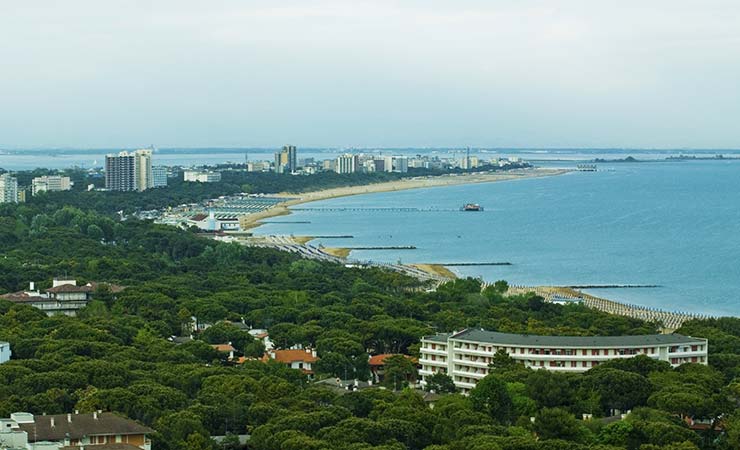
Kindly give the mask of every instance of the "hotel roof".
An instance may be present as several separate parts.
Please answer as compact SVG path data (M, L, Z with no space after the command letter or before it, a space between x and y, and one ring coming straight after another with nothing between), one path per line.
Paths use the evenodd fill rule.
M450 335L437 335L424 338L426 340L446 342L448 337L453 340L460 340L495 344L521 346L568 347L625 347L660 345L685 344L702 342L706 339L674 334L630 335L620 336L549 336L503 333L478 329L469 329Z

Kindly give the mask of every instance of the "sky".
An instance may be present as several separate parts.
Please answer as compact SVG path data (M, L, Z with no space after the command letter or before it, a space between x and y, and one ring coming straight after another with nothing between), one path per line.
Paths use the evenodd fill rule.
M0 148L64 147L201 147L205 146L266 147L291 143L300 147L520 147L740 148L740 1L624 0L351 1L105 0L0 1Z

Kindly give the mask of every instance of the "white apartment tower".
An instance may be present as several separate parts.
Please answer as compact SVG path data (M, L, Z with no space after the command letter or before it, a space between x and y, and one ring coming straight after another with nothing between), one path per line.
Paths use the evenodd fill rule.
M17 178L13 177L8 173L0 175L0 203L18 203L18 185Z
M358 155L346 154L337 157L335 166L334 167L335 172L342 174L347 174L354 173L358 170L359 166L359 159Z

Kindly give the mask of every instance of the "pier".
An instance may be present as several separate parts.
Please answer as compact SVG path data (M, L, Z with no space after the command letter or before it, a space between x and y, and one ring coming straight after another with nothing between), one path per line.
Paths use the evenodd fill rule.
M456 263L439 263L439 265L444 266L448 266L452 267L457 266L509 266L514 265L510 262L460 262Z
M317 207L313 208L291 208L292 211L332 212L454 212L458 212L458 209L426 208L400 207L369 207L371 208L363 207Z
M312 222L310 221L265 221L260 223L264 224L309 224Z
M315 236L311 236L313 240L314 239L350 239L355 237L352 235L317 235Z
M657 288L661 287L660 285L650 284L595 284L591 285L575 285L563 286L572 289L622 289L645 288Z
M411 245L407 246L361 246L343 247L350 250L414 250L418 247Z

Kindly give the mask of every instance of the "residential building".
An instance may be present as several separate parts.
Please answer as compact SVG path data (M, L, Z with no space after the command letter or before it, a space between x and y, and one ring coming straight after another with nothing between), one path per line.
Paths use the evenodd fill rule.
M281 151L275 153L275 171L278 173L295 173L297 169L297 150L295 146L289 145L284 145Z
M404 173L408 172L409 162L407 161L409 161L407 157L393 157L393 171L396 172Z
M227 354L230 361L234 359L236 350L233 346L231 342L224 344L212 344L211 347L221 353Z
M138 423L112 413L97 411L92 413L78 414L37 415L21 412L11 414L10 418L0 419L0 448L12 448L34 450L81 450L85 448L114 448L122 450L151 450L151 442L148 436L153 430Z
M142 149L131 152L121 152L116 155L112 154L106 155L105 168L106 189L120 191L141 191L154 187L154 182L152 168L152 149Z
M385 366L386 359L391 357L400 355L400 354L380 354L369 357L369 365L372 378L373 382L377 383L382 382L384 378ZM401 355L406 358L415 364L417 364L417 359L412 357L408 355ZM412 381L410 378L406 381Z
M154 187L154 182L152 164L153 149L141 149L134 152L136 168L135 166L136 190L143 191Z
M606 361L643 355L654 359L668 362L675 367L684 363L708 364L708 343L706 339L674 334L616 336L542 336L501 333L476 329L468 329L460 332L427 336L421 339L420 359L422 380L438 371L452 376L455 385L463 392L468 392L477 382L488 374L488 367L497 351L503 350L514 360L532 369L544 369L563 372L584 372Z
M67 191L71 189L72 184L69 177L61 176L55 175L57 176L47 176L37 177L32 180L32 195L35 195L41 192L56 191Z
M153 187L156 188L161 187L165 187L168 185L168 181L167 168L164 166L153 166L152 169Z
M89 303L98 287L104 286L113 294L121 292L124 288L120 286L110 284L90 283L78 286L75 279L54 278L51 288L44 290L35 289L35 282L29 283L29 290L0 295L0 298L16 303L30 305L45 312L49 316L62 314L69 316L76 316L77 312Z
M207 171L187 170L183 172L183 177L184 181L189 182L199 182L204 183L221 182L221 172L215 171Z
M107 189L117 191L134 191L136 187L135 167L136 167L134 155L126 152L122 152L117 155L107 155L105 162L105 185Z
M313 375L314 371L313 366L319 359L316 354L315 350L308 348L306 349L299 349L277 350L268 351L263 357L262 360L266 362L271 359L284 364L288 366L289 368L301 370L308 375Z
M9 173L5 173L0 176L0 203L18 203L18 185L17 178L13 177Z
M348 174L357 172L359 167L359 159L358 155L349 154L345 154L337 157L334 167L335 172L342 174Z
M10 360L10 358L12 354L11 350L10 345L8 342L0 341L0 364L4 363Z

